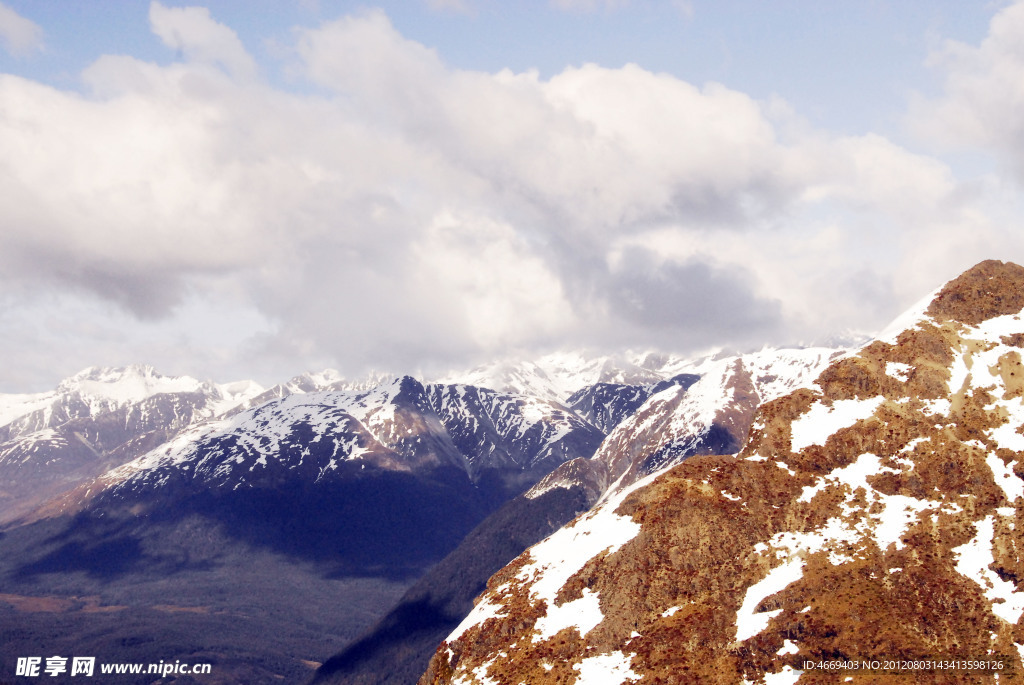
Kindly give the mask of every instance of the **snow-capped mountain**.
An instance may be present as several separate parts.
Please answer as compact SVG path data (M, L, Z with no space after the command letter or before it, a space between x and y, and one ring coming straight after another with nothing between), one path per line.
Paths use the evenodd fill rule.
M317 372L308 371L294 377L286 382L277 384L250 397L244 402L223 413L227 415L251 408L294 394L299 394L334 391L364 391L399 378L392 374L372 372L355 379L349 379L341 375L337 370L328 368Z
M568 406L605 433L609 433L622 421L639 409L648 398L664 389L677 384L687 386L698 380L699 376L691 375L681 376L654 384L642 385L632 385L603 382L584 387L571 395L567 402Z
M29 395L0 395L0 520L12 518L45 499L152 449L186 427L221 414L263 392L263 388L251 381L220 384L187 377L170 377L159 374L150 366L135 365L122 368L89 368L61 382L54 391Z
M438 379L437 383L469 385L488 388L501 392L538 397L564 403L577 391L601 383L624 385L645 385L657 383L669 377L659 369L640 366L629 355L613 356L594 356L578 351L547 354L533 361L506 360L484 365L468 371L453 372Z
M646 388L646 400L615 425L593 458L561 465L526 494L535 497L555 487L584 487L594 501L614 487L624 487L653 472L678 463L696 454L731 454L739 451L746 439L755 412L760 405L812 381L832 360L845 354L845 350L826 348L766 350L755 353L727 357L714 356L687 362L671 361L672 369L681 372L670 380Z
M61 507L80 506L91 500L93 508L124 499L142 502L176 489L188 495L198 490L272 488L287 482L317 483L354 477L367 470L426 474L440 470L458 471L467 483L484 481L507 497L530 485L565 460L593 454L604 434L562 405L553 402L462 385L427 385L407 376L382 383L367 390L337 390L326 392L297 392L223 418L190 426L164 445L105 474L61 503Z
M560 464L581 454L592 454L604 437L604 433L565 406L551 400L524 395L510 394L473 386L450 384L431 384L426 387L430 402L455 446L466 459L466 467L472 479L477 480L487 471L509 474L521 473L523 477L512 477L519 483L534 482Z
M884 661L919 665L863 673L866 677L935 682L989 682L997 672L1009 678L1024 665L1024 568L1021 563L1024 468L1024 267L990 260L957 277L861 351L832 360L813 381L761 405L744 448L737 456L698 456L612 489L597 507L526 552L493 576L475 608L438 649L420 683L566 682L584 685L655 682L830 682L850 677L848 672L823 672L820 663ZM937 661L970 660L973 666L932 666Z
M60 382L54 390L42 393L0 395L0 439L4 440L45 428L54 428L70 420L96 417L133 405L137 405L158 395L194 395L202 397L201 406L197 407L205 418L216 416L262 393L264 389L253 381L244 381L222 384L198 380L188 376L163 376L149 365L130 365L124 368L90 367Z

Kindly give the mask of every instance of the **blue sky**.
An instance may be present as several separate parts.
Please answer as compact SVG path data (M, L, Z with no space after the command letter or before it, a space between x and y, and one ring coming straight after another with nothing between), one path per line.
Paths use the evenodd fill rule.
M0 392L40 390L85 366L147 362L169 373L270 382L328 364L355 376L371 367L415 372L576 346L602 350L652 347L679 352L811 342L846 330L875 331L921 295L982 258L1024 259L1020 189L1024 173L1024 130L1016 106L1024 95L1024 63L1014 47L1024 40L1024 4L943 2L689 2L622 0L351 2L88 2L7 0L0 5L0 200L0 350L11 363L0 375Z
M281 87L302 87L282 74L282 57L294 39L293 30L375 7L383 9L401 34L436 50L447 65L455 68L488 71L537 69L544 78L587 61L614 68L632 62L654 72L664 71L696 85L715 80L757 98L781 95L813 123L857 134L886 127L895 133L910 91L934 92L940 84L937 73L925 65L928 52L942 40L953 39L973 44L982 40L998 3L930 2L686 2L656 1L625 3L565 10L546 2L501 3L492 1L454 3L449 6L414 1L371 4L322 0L299 2L259 1L206 3L214 18L235 30L270 80ZM176 56L149 31L149 4L144 1L69 3L64 0L24 0L5 4L44 29L45 49L29 58L2 55L2 69L64 87L75 87L80 72L102 54L125 54L167 65Z

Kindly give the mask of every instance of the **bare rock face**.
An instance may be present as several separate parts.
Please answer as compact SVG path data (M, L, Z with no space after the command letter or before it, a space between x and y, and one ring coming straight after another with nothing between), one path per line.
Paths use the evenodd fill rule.
M760 406L745 447L737 456L698 456L638 480L526 552L494 576L472 612L437 650L420 683L634 683L840 682L846 675L804 669L807 661L865 659L889 660L983 659L1001 662L1000 681L1015 682L1024 675L1024 570L1021 519L1024 502L1024 312L1024 268L986 261L946 285L926 307L905 317L902 329L830 364L815 383ZM868 682L993 682L993 674L941 668L899 673L857 674Z

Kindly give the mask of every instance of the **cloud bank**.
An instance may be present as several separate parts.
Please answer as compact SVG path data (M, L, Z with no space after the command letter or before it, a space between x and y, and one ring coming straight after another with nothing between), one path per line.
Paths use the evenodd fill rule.
M297 31L287 70L308 85L297 93L269 85L234 31L200 8L175 9L151 3L151 30L178 58L166 67L123 55L103 55L82 74L85 92L62 90L11 75L0 76L0 159L0 281L7 287L108 304L135 320L187 324L197 301L226 310L253 312L263 323L235 352L253 363L298 369L325 360L353 373L370 366L406 370L563 346L697 348L797 342L846 328L874 329L930 288L981 258L1022 255L1020 237L999 235L1000 217L985 181L960 181L946 164L875 135L839 136L811 128L780 99L762 103L718 83L696 85L633 65L612 69L588 63L543 79L534 72L477 72L449 68L434 50L401 36L383 12L370 10ZM1023 12L1018 5L996 16L991 35L981 47L949 46L947 99L933 104L944 127L976 145L1005 143L1011 160L1024 159L1016 108L978 98L1016 97L998 84L1020 64L1008 51ZM979 121L985 111L1005 110L1005 118Z

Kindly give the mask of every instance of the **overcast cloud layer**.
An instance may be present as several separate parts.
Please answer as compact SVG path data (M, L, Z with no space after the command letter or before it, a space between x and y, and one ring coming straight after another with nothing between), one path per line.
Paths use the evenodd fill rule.
M289 92L271 85L234 31L203 8L173 8L153 2L149 14L152 32L178 59L162 66L124 55L102 55L82 75L83 88L63 90L12 75L0 75L0 320L8 333L0 348L9 363L0 390L38 389L87 364L151 362L169 371L217 377L258 376L267 381L325 364L355 374L369 367L407 371L575 346L603 349L650 347L686 352L717 345L740 347L805 342L844 330L873 331L943 280L986 257L1024 261L1019 182L1024 181L1024 52L1024 2L1000 10L980 46L945 42L929 59L945 80L941 98L916 97L906 123L921 138L916 152L877 135L843 136L812 128L782 100L758 101L718 83L694 84L632 65L614 69L588 63L543 79L536 73L486 73L451 69L435 51L401 36L383 11L369 10L296 31L281 68L304 87ZM24 54L42 46L41 30L0 4L0 39L10 52ZM941 155L960 150L991 154L1007 172L959 178ZM565 2L580 11L617 4ZM468 11L466 2L433 2L440 7Z

